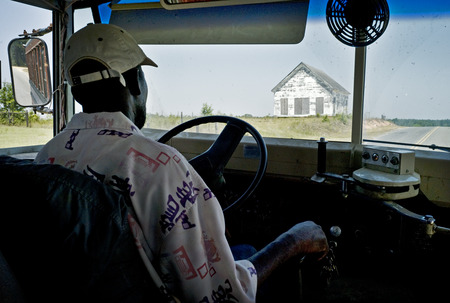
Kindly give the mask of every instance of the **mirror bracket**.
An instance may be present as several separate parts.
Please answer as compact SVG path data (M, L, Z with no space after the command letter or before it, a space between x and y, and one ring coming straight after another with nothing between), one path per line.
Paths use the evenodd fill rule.
M41 107L34 107L33 109L34 113L38 112L42 114L52 114L53 116L53 110L50 108L43 106L39 106Z
M19 34L20 37L27 38L42 36L51 32L52 32L53 28L52 23L48 26L49 27L37 29L33 29L31 33L30 33L25 30L24 30L23 34Z

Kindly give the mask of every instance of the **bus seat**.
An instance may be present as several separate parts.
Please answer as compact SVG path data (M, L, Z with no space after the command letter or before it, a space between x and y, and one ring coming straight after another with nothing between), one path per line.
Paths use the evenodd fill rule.
M8 263L0 250L0 302L7 303L20 303L25 302L23 296L22 291Z
M22 160L7 156L0 156L0 188L2 195L0 202L0 275L0 302L19 302L22 296L26 302L84 302L88 301L109 302L160 302L159 293L151 280L137 251L127 221L127 210L125 197L112 189L82 174L57 165L35 164L28 160Z

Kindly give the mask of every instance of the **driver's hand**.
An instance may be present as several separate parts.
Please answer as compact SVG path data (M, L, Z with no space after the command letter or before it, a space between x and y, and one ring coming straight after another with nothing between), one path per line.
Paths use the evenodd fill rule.
M258 285L260 285L270 276L273 271L290 259L297 256L313 255L318 256L319 260L325 257L329 249L327 239L320 226L311 221L306 221L296 225L278 237L261 250L256 253L251 257L249 259L255 267L258 273Z
M292 241L291 243L295 255L305 255L310 254L317 255L319 260L323 258L328 252L329 248L327 239L325 234L320 226L311 221L305 221L294 226L284 234Z

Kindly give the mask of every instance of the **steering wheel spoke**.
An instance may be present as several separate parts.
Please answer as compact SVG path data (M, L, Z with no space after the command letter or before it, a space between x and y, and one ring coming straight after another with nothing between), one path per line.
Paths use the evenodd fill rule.
M223 170L226 165L230 159L233 153L236 149L245 133L242 129L231 123L228 123L223 130L216 140L211 146L208 150L196 157L190 160L190 162L194 167L198 167L196 164L199 160L203 162L203 158L206 158L210 165L210 168L212 171Z

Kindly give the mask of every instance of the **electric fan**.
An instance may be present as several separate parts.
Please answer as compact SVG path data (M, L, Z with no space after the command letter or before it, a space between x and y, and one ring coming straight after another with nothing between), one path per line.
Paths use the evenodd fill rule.
M389 19L389 8L386 0L329 0L326 9L326 18L328 26L332 33L338 40L347 45L357 47L367 46L377 40L383 34L387 27Z

